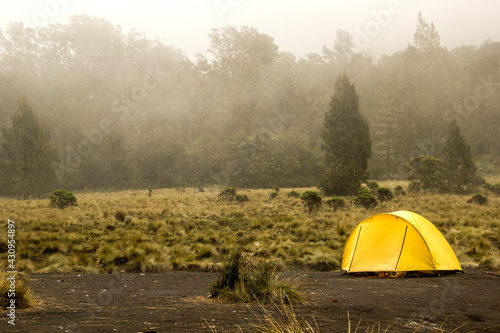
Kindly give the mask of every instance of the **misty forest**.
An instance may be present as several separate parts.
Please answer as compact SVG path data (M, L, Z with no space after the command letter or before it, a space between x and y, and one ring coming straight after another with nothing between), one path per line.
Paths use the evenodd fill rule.
M45 197L58 188L73 190L107 190L218 185L254 188L321 186L321 178L328 172L329 160L325 153L325 138L342 138L324 130L330 120L324 116L330 110L336 84L344 78L359 98L359 111L366 125L346 127L352 140L367 136L372 151L363 152L368 159L366 179L408 179L408 163L418 156L446 160L446 144L453 127L469 147L479 175L497 174L500 170L500 144L497 137L500 124L500 43L487 40L480 45L466 45L450 50L440 45L439 29L420 15L415 18L415 38L401 51L375 59L357 50L349 33L339 29L321 52L298 59L291 53L280 51L271 36L248 26L217 28L209 32L210 47L194 60L166 41L151 40L136 29L127 33L103 19L78 14L65 24L55 24L35 30L13 22L0 35L0 122L1 126L0 195L14 197Z

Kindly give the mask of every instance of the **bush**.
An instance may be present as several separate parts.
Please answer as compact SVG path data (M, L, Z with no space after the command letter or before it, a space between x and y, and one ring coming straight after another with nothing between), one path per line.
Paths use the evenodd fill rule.
M292 191L288 193L288 197L295 198L299 198L300 196L300 194L294 190L292 190Z
M370 193L360 193L357 198L357 202L362 206L368 209L368 208L372 208L376 206L377 206L378 202L376 198Z
M395 190L394 194L397 196L402 195L406 195L406 193L401 185L397 185L394 190Z
M222 191L218 194L218 200L221 201L225 201L229 202L233 201L236 194L236 189L231 187L228 187Z
M487 190L495 194L500 195L500 183L493 184L487 183L484 185L486 189Z
M124 222L126 217L126 213L122 210L117 210L114 215L117 220L121 222Z
M346 207L345 206L345 199L340 197L334 197L327 200L326 203L329 207L333 208L334 211L336 211L340 208Z
M273 190L278 193L279 193L280 189L279 187L274 187Z
M488 198L484 195L480 193L477 193L473 195L472 198L467 201L469 203L480 205L484 205L488 203Z
M301 199L307 207L308 209L309 214L310 214L314 211L319 210L322 204L322 197L315 191L306 191L301 197Z
M250 200L249 199L247 195L243 194L236 194L235 196L235 200L241 203L241 202L245 202Z
M369 189L373 192L377 191L377 190L379 187L378 183L375 181L368 181L366 184Z
M369 189L365 187L361 187L358 192L358 195L365 194L372 194L370 190Z
M394 195L391 189L384 187L379 187L377 190L378 199L379 199L381 203L383 203L392 200L394 197Z
M271 199L275 199L278 195L278 192L274 191L270 193L270 195Z
M77 200L75 196L71 192L61 189L53 192L50 198L51 205L58 208L63 209L71 205L76 206L77 206Z

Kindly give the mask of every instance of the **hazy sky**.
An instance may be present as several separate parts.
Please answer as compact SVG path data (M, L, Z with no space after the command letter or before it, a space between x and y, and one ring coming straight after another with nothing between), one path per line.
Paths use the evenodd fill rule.
M21 21L29 25L42 26L49 21L65 23L69 16L83 13L104 18L121 27L125 33L134 27L143 32L151 39L158 37L167 44L180 48L192 59L197 52L205 52L209 44L208 35L212 28L227 25L250 25L274 38L281 51L290 51L300 58L309 53L320 53L323 45L332 46L337 29L344 29L352 34L359 50L377 57L385 53L389 54L403 49L412 41L416 26L417 12L422 11L425 21L434 22L440 34L442 44L450 49L462 45L480 45L488 38L500 42L500 0L354 0L171 0L112 1L106 0L2 0L0 14L0 29L5 29L8 22Z

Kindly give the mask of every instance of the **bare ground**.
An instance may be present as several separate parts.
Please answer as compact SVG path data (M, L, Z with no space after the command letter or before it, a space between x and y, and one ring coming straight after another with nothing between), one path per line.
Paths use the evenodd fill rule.
M16 326L8 325L5 311L0 326L0 332L213 332L233 332L239 328L250 333L256 325L262 324L264 311L268 311L280 319L278 307L271 305L267 306L234 304L222 304L207 297L210 284L218 276L213 273L191 272L174 272L165 274L109 274L105 275L49 274L32 274L29 283L36 296L37 306L28 310L17 310ZM374 327L376 332L384 332L390 325L390 332L427 332L442 328L444 332L500 332L500 277L487 274L475 269L471 269L462 274L423 278L367 278L342 276L339 272L290 271L285 274L292 277L299 276L306 292L306 303L294 307L296 312L323 332L347 332L350 318L352 333L358 325L358 332L366 332L368 327Z

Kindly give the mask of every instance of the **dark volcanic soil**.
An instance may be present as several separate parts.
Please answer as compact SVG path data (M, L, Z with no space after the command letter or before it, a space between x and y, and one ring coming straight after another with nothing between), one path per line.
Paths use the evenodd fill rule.
M1 332L211 332L234 332L237 326L246 332L262 322L264 309L258 305L222 304L211 300L207 297L210 284L218 275L198 272L176 272L165 274L118 274L96 275L56 274L33 274L29 283L38 300L37 306L29 310L17 310L16 326L7 325L6 313L2 311ZM466 270L465 274L460 274L428 278L366 278L342 276L339 272L287 272L292 276L300 275L308 298L305 304L295 306L296 312L324 332L347 332L349 314L353 333L359 323L358 332L366 332L366 328L381 325L381 333L391 324L390 332L414 332L420 325L419 332L429 332L441 327L449 333L463 324L456 332L468 332L476 330L483 332L500 332L500 278L482 273L478 270ZM272 312L276 318L281 318L275 306L266 306L265 309Z

